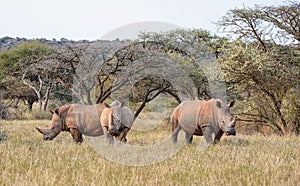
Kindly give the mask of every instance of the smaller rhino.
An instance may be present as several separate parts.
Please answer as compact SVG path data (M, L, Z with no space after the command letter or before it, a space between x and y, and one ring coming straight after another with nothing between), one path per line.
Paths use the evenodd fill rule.
M114 101L110 106L110 107L104 109L100 117L100 121L102 125L103 131L104 134L107 140L111 143L113 140L113 136L115 136L118 140L123 142L126 143L127 141L126 136L132 125L135 119L135 118L130 108L126 106L124 106L118 101Z

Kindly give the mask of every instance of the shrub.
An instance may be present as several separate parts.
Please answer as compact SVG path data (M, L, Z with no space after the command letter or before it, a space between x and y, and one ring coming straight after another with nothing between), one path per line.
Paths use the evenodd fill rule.
M0 131L0 142L3 141L7 140L7 136L6 131Z

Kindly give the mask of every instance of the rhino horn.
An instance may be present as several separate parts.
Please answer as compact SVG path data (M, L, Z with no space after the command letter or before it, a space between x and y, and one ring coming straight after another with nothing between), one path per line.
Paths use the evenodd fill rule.
M236 118L238 117L234 116L231 123L232 126L235 126Z
M44 135L46 133L45 129L41 129L37 127L36 126L36 130L42 134Z

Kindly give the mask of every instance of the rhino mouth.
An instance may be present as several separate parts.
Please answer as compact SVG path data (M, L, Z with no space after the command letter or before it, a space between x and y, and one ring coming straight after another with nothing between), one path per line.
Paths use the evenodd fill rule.
M44 140L47 141L53 140L55 138L51 136L44 136Z
M112 136L118 136L120 132L118 130L110 129L109 132Z
M225 133L227 136L232 135L234 135L232 136L236 135L236 130L233 128L226 130Z
M48 129L41 129L37 127L36 126L37 131L38 131L43 135L43 139L46 141L53 140L58 134L57 132L57 134L52 131Z

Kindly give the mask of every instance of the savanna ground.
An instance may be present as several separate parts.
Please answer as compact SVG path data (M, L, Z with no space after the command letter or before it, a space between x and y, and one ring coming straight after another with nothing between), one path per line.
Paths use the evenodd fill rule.
M1 121L0 126L0 175L0 185L277 185L300 185L300 137L294 136L279 137L273 136L266 137L258 135L247 136L241 135L221 138L221 142L204 150L199 150L199 145L202 141L203 137L195 137L192 144L184 146L178 153L164 161L152 165L142 166L127 166L109 161L100 155L85 141L80 145L74 144L69 133L61 133L52 141L43 141L41 135L35 129L36 125L41 127L47 124L48 120L24 120L22 121ZM128 144L143 145L152 144L170 135L170 126L162 124L152 130L145 132L130 131L128 135Z

